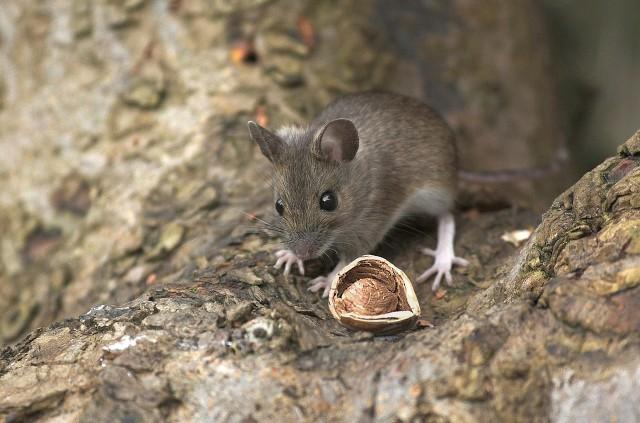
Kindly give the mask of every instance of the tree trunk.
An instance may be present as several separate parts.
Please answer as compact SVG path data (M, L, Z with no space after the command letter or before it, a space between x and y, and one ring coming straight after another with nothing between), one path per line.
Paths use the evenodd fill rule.
M398 336L378 337L342 329L329 314L325 303L305 292L305 278L294 276L287 281L269 267L274 241L262 235L246 234L235 237L211 259L216 265L188 274L178 283L159 286L123 306L96 306L85 314L36 331L0 355L0 411L9 421L38 417L68 421L159 421L416 421L637 421L640 312L639 207L640 166L640 131L623 148L620 156L606 160L558 198L524 248L519 251L499 238L504 231L531 224L531 215L506 211L481 214L463 225L458 249L471 259L472 265L443 296L430 295L427 285L417 287L424 312L418 329ZM407 253L395 262L413 278L425 261Z

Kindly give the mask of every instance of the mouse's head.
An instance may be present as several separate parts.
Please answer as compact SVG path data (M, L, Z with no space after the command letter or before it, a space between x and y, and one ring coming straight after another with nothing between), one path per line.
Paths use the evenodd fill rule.
M297 128L284 128L274 134L253 122L248 123L251 137L259 146L262 152L273 163L274 208L280 217L281 225L287 235L286 244L301 260L320 256L333 247L341 248L341 243L355 214L357 214L356 201L352 195L347 195L352 189L354 182L351 177L353 162L359 147L358 133L353 123L346 119L335 119L318 128L305 129Z

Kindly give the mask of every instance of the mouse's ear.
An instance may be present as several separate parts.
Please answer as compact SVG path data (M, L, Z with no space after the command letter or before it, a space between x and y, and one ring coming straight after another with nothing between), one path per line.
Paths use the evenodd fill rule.
M314 140L312 146L312 153L318 158L322 160L341 162L353 160L358 150L359 144L359 138L357 130L352 121L340 118L329 122L319 131Z
M258 144L263 155L269 159L272 163L275 162L283 147L283 141L274 134L256 123L252 121L248 121L248 127L251 138Z

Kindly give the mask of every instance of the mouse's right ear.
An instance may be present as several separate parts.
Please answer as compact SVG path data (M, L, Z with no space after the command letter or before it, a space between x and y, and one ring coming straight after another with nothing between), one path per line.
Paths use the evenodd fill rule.
M338 162L347 162L354 159L359 147L359 137L358 132L354 124L351 120L339 118L331 121L321 128L316 135L312 144L312 154L320 160Z
M263 127L252 121L248 121L248 127L251 138L258 144L263 155L269 159L274 164L283 147L283 143L281 139Z

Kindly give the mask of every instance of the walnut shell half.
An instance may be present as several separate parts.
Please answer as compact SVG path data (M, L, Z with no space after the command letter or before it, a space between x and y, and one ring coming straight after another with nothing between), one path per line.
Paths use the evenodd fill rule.
M412 285L406 274L384 258L371 255L366 255L358 258L343 268L333 281L329 295L329 306L332 314L341 324L351 329L368 331L378 334L387 334L396 332L413 327L420 314L420 307Z

